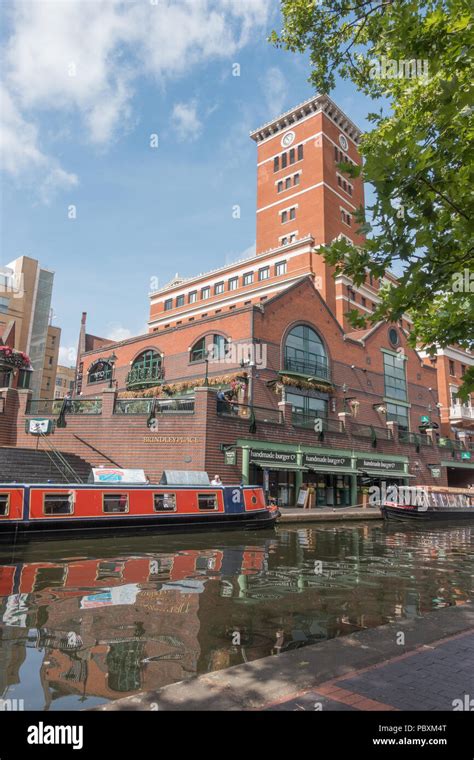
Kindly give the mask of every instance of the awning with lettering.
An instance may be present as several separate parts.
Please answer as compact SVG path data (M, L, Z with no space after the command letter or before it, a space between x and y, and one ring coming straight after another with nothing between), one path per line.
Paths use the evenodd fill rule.
M305 468L318 473L337 474L346 474L353 475L358 474L356 470L346 467L339 467L323 466L307 464L309 465Z
M263 469L276 470L306 471L309 469L305 466L292 463L277 463L269 461L265 462L259 461L261 462L253 462L251 463Z
M363 475L368 475L372 477L385 478L413 478L417 476L398 471L390 471L372 470L368 469L366 470L358 470L356 474Z

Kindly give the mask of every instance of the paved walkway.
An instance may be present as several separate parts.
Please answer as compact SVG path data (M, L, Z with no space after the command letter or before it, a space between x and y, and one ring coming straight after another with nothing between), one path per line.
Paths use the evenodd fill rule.
M95 710L291 710L453 710L457 699L462 704L472 698L474 707L474 606L470 603L435 611L425 616L389 624L254 661L179 682L154 691L146 692L100 706Z
M346 711L441 710L452 711L455 706L467 709L466 695L474 695L474 630L418 648L411 653L392 658L388 662L359 670L349 677L344 676L324 682L315 689L304 692L290 699L280 700L263 708L269 710L297 711L302 710L331 710ZM474 698L470 708L474 709Z

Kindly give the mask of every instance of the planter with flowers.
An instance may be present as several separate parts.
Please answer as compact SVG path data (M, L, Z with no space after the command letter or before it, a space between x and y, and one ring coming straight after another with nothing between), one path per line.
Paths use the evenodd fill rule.
M178 396L192 392L194 388L205 386L205 378L198 379L192 379L180 382L164 384L145 389L134 391L126 391L118 393L120 398L134 398L163 397ZM207 386L216 388L227 387L237 397L244 393L247 386L248 380L247 376L242 374L236 375L237 374L218 376L208 378Z
M31 369L31 363L30 359L26 353L13 349L7 345L0 345L0 367L3 369L17 368L18 369Z

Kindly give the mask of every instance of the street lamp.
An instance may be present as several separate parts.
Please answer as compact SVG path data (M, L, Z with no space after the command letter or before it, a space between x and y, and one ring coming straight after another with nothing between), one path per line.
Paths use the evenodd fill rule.
M209 359L208 352L206 349L204 352L205 370L204 388L209 386L208 375Z

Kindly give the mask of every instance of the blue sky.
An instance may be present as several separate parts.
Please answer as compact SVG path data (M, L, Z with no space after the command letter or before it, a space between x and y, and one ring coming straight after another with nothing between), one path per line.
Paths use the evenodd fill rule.
M270 30L281 27L276 0L141 0L126 3L97 0L1 4L5 33L2 40L2 112L1 265L21 255L29 255L56 272L53 302L56 324L63 327L61 361L72 361L82 311L87 311L89 332L118 339L146 331L150 282L155 277L163 285L178 272L185 277L216 267L252 252L255 241L256 148L248 132L314 94L307 80L309 69L306 58L275 49L265 40ZM340 83L331 96L362 129L371 104L348 83ZM158 134L159 148L150 148L150 135ZM241 206L241 219L232 218L233 205ZM77 219L67 218L70 205L76 206ZM240 76L232 76L234 63L240 64Z

